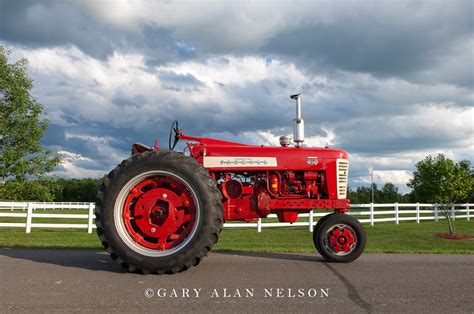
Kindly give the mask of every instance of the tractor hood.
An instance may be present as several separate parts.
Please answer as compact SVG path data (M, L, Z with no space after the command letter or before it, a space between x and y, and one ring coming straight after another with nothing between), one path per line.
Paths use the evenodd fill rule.
M244 168L249 171L274 170L287 170L310 171L324 170L328 167L335 165L337 159L348 159L348 154L344 150L328 148L288 147L254 146L235 143L227 142L223 145L189 143L190 153L201 164L206 168L215 171L240 171Z

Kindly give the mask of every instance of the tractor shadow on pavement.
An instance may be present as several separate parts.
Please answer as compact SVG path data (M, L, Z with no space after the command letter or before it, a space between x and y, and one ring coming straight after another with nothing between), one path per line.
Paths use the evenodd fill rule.
M246 256L251 257L264 258L284 260L302 261L309 262L314 262L325 263L326 261L321 256L317 255L307 255L295 253L264 253L258 252L226 251L214 251L210 254L222 254L229 255Z
M128 272L111 259L105 252L101 252L86 250L66 250L44 249L20 249L16 248L12 249L8 248L0 248L0 257L4 256L15 259L32 261L39 263L49 264L66 267L78 268L95 271L104 271L116 273L126 273Z
M49 264L66 267L78 268L95 271L103 271L117 273L129 273L119 265L112 260L105 252L99 252L91 250L74 250L52 249L30 248L0 248L0 257L3 256L16 259L31 261L39 263ZM246 252L214 251L210 254L220 254L247 257L266 258L280 260L288 260L310 262L325 263L325 261L320 255L306 255L294 253L266 253Z

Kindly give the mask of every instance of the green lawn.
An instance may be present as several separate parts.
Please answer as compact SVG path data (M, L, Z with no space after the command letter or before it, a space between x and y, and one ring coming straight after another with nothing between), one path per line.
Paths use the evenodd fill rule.
M368 239L366 252L407 253L451 253L474 254L474 240L450 240L433 237L433 233L447 232L447 224L444 220L437 223L424 221L419 224L412 222L402 222L398 225L391 223L379 223L373 226L364 224ZM315 252L312 240L312 235L307 228L264 228L261 233L257 233L255 229L224 229L220 237L218 244L214 247L214 251L278 252L310 253ZM31 234L26 234L23 229L0 228L0 247L57 248L103 249L96 234L87 234L86 230L55 230L33 229ZM456 225L458 233L474 236L474 221L457 220Z

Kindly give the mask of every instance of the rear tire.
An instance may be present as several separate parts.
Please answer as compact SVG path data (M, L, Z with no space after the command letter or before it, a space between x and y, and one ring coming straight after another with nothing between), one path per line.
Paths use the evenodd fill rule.
M362 254L366 244L366 235L360 223L354 218L348 215L336 213L328 216L315 231L313 234L313 241L320 254L329 262L336 262L345 263L354 261L356 259Z
M223 224L222 196L217 188L216 183L205 168L201 167L194 158L187 157L180 153L168 151L149 151L133 155L110 172L99 190L96 206L96 218L97 232L102 243L112 258L129 271L140 271L144 273L176 273L197 265L217 241Z

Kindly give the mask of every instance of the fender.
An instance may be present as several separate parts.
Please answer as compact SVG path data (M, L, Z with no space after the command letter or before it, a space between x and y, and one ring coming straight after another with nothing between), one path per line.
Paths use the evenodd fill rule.
M131 148L131 155L137 154L138 153L142 153L148 151L152 151L153 149L146 145L139 143L134 143Z

